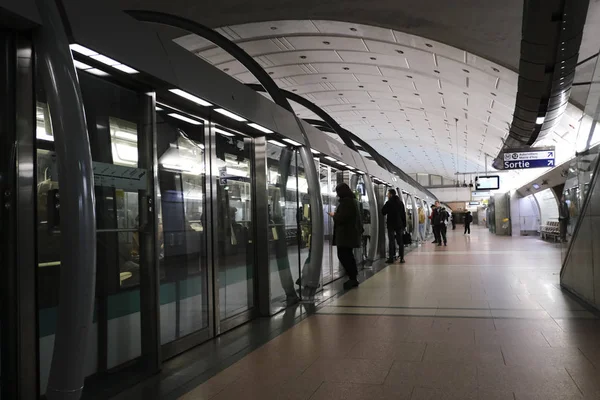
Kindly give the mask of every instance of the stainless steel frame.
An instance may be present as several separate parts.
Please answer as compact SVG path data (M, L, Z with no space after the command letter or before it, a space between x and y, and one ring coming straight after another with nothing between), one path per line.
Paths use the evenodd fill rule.
M138 130L138 153L139 167L148 170L148 184L147 190L139 192L140 225L139 229L140 241L140 285L142 358L146 361L143 366L151 373L160 370L161 355L160 324L160 306L159 302L160 286L158 235L158 215L156 207L158 200L158 166L156 140L156 93L148 93L140 95L142 121Z
M254 139L253 164L253 176L254 180L253 184L254 234L254 241L256 248L261 250L255 252L255 259L256 295L257 307L259 315L264 316L270 316L270 279L268 225L268 214L267 171L266 156L267 146L265 137L259 137Z
M3 80L2 85L0 140L2 147L0 172L4 177L1 182L0 213L0 237L3 241L0 245L3 267L1 272L2 308L2 383L0 397L10 399L15 398L29 400L37 399L39 394L37 350L38 342L36 321L37 316L36 269L37 244L35 233L37 204L35 174L35 105L33 81L34 71L34 60L31 41L17 33L3 32L1 39L2 64L0 68Z

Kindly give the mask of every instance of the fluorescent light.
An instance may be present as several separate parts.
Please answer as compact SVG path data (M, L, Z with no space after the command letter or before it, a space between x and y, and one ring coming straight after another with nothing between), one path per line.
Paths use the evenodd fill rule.
M163 111L163 109L159 107L155 107L155 110L158 111Z
M364 175L365 173L363 171L359 170L355 171L359 174Z
M337 164L344 166L348 165L346 164L345 163L340 161L336 161Z
M316 155L320 154L320 152L316 150L312 149L310 149L311 152Z
M545 116L541 116L543 117L538 117L536 120L536 124L539 125L543 124L545 120Z
M301 147L303 145L291 139L285 138L284 137L283 141L297 147Z
M92 50L78 44L70 44L70 49L73 51L88 57L96 55L98 55L98 53Z
M113 65L114 68L119 70L128 74L136 74L140 72L126 65L123 64Z
M202 123L193 119L187 117L176 113L168 113L169 116L180 120L194 125L201 125Z
M248 125L258 130L268 134L275 133L269 129L262 126L258 124L254 123L249 123Z
M85 71L87 72L97 76L108 76L109 74L104 71L101 70L96 68L91 68L93 69L89 69Z
M100 54L96 54L98 55L91 56L91 58L106 65L110 66L114 66L121 63L119 63L119 62L106 56Z
M246 119L235 114L229 111L222 108L218 108L213 111L215 111L230 118L240 122L246 122Z
M346 166L346 167L351 170L355 170L355 168L349 165Z
M214 128L214 131L218 133L219 133L224 136L231 137L235 136L234 134L217 128Z
M202 106L208 107L212 106L212 104L198 97L184 91L180 89L170 89L169 91L179 96L195 103Z
M333 162L337 162L338 161L334 158L329 156L326 156L325 159Z
M126 140L134 142L137 142L137 135L135 134L130 133L122 131L115 131L114 136L120 139Z
M268 140L268 143L270 143L277 146L282 147L286 147L287 145L278 141L274 140Z
M87 64L84 63L76 60L74 60L74 66L79 69L84 70L88 70L93 68Z

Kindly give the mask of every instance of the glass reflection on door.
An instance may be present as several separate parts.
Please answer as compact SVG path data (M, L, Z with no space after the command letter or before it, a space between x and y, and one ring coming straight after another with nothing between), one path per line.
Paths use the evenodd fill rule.
M213 168L213 174L217 175L217 213L218 219L216 223L217 236L215 241L216 259L218 278L219 317L221 321L237 316L250 310L254 307L254 256L255 248L252 235L253 229L253 197L251 179L253 166L251 161L252 151L252 140L220 128L215 129L216 153Z
M87 74L81 74L79 78L85 107L92 159L99 172L95 172L97 247L97 272L94 321L88 342L88 356L83 367L86 375L101 374L139 358L142 354L142 324L146 321L142 317L141 300L147 289L140 285L140 272L151 267L142 263L140 255L144 253L146 243L140 238L140 194L151 190L143 170L139 168L138 157L139 153L138 140L143 114L149 114L151 110L142 106L140 94ZM60 240L60 219L58 190L60 179L57 172L52 130L44 93L41 87L38 94L36 135L37 139L38 241L38 308L39 326L40 392L45 392L53 349L59 293L58 288L61 267ZM101 174L105 169L117 175L144 176L139 181L107 178Z
M159 190L158 205L158 231L159 247L161 344L168 343L209 327L208 283L206 204L206 171L204 137L204 125L199 121L188 118L189 123L174 118L166 112L158 112L157 117L157 147Z
M267 142L267 171L268 211L268 244L271 290L271 313L275 313L288 304L300 300L296 289L300 284L300 251L308 250L308 237L304 235L300 227L303 220L308 218L303 208L299 206L298 197L299 193L298 184L297 152L287 146L283 147Z
M326 165L320 165L320 182L323 205L324 210L323 214L324 222L324 241L323 252L322 275L322 285L331 282L333 274L333 254L332 250L333 230L333 220L328 214L333 211L335 196L331 193L330 174L330 167Z

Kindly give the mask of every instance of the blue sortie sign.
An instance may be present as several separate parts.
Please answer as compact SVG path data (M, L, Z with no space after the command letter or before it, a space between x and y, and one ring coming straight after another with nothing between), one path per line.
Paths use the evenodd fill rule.
M555 166L555 153L554 149L529 149L525 151L517 151L510 153L504 153L503 169L507 170L539 168L551 168Z

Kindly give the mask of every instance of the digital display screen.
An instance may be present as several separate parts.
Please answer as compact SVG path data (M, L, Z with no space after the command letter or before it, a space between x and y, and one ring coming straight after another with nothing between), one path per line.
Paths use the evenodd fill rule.
M500 187L500 177L498 176L481 176L477 178L476 183L476 189L479 190L498 190Z

